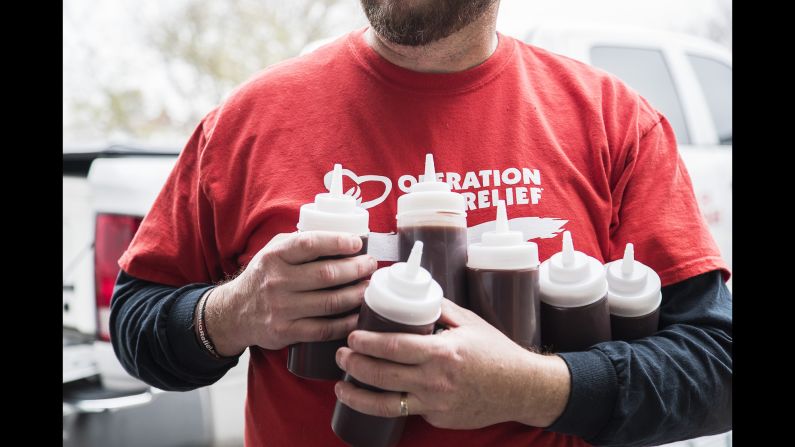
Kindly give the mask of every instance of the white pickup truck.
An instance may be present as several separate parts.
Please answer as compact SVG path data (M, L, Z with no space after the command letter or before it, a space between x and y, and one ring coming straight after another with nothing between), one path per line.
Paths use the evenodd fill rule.
M114 146L95 151L90 148L64 148L63 197L63 220L64 446L119 445L242 445L243 417L248 360L246 355L223 379L211 386L185 393L163 392L134 379L122 369L107 339L110 297L118 269L116 261L130 241L141 220L151 206L175 162L178 149L134 148ZM700 39L661 32L576 25L547 25L534 29L525 40L529 43L584 61L620 76L665 114L674 127L682 155L689 170L702 211L727 262L731 265L732 182L731 113L732 54L727 49ZM731 434L688 441L687 445L731 445Z

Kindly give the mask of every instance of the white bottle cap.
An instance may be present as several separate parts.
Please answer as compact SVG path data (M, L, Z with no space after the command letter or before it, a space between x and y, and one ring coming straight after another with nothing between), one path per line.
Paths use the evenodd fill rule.
M478 269L509 270L521 270L538 268L539 262L537 244L525 241L521 231L510 231L507 215L505 200L500 200L497 204L496 230L487 232L482 235L482 242L469 244L467 267Z
M623 317L638 317L647 315L657 309L661 302L661 280L654 270L639 262L634 260L634 247L632 243L627 243L623 258L607 264L605 268L608 284L608 301L611 314Z
M563 237L563 247L561 251L542 263L539 269L539 283L541 300L549 305L568 308L585 306L594 303L606 295L607 291L607 283L604 267L600 261L581 252L574 250L570 231L565 231Z
M369 235L369 215L368 211L358 206L355 198L342 192L342 164L334 164L330 192L317 194L314 203L303 204L300 209L297 227L299 231L334 231L350 233L356 235Z
M428 271L420 266L423 245L422 241L416 241L406 262L396 263L390 266L379 269L373 274L364 295L365 302L373 310L384 318L398 323L415 326L433 323L440 317L443 293L440 285L433 279Z
M438 181L436 175L433 157L430 153L426 154L425 173L422 180L411 186L408 193L398 197L397 210L398 208L397 219L414 214L427 213L458 213L466 215L466 201L463 195L452 191L449 183Z

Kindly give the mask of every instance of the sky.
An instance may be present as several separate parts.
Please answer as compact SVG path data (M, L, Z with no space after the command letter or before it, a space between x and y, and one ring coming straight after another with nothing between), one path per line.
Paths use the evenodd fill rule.
M527 29L529 25L541 23L546 19L563 19L584 20L601 23L627 24L658 29L683 30L692 24L707 19L718 13L718 0L667 0L663 1L641 0L502 0L498 20L498 29L504 33L520 37Z

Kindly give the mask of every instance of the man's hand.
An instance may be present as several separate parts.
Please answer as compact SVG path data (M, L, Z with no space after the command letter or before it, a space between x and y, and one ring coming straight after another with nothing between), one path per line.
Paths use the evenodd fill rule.
M340 348L337 353L337 363L357 380L389 391L381 393L365 390L350 383L337 382L335 392L340 401L359 412L384 417L400 416L400 392L408 392L408 408L411 415L420 415L431 424L439 428L473 429L508 421L515 421L539 427L550 426L564 410L570 391L570 376L567 365L560 357L539 355L525 350L475 314L444 299L440 322L451 327L439 334L426 336L400 333L380 333L358 330L348 336L349 347Z
M370 276L376 269L378 263L370 255L362 255L351 258L328 260L317 260L322 257L351 255L362 249L361 238L341 233L312 231L277 237L257 253L239 276L211 291L206 306L205 316L208 332L219 354L223 356L235 355L254 345L267 349L279 349L297 342L325 341L345 338L356 326L358 314L332 319L322 317L342 313L360 307L368 281L333 290L322 290L342 285Z

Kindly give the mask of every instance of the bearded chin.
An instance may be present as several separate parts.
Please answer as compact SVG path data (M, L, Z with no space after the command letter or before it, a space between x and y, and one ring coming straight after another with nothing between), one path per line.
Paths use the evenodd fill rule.
M485 12L496 0L427 0L423 2L414 2L402 0L361 0L364 11L373 29L380 37L398 45L411 46L423 46L449 36L465 27L480 18Z

